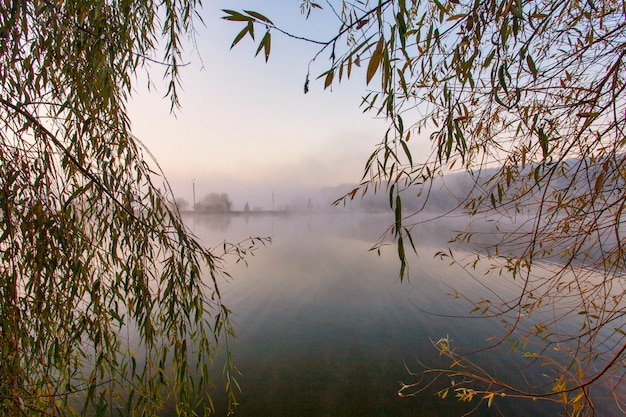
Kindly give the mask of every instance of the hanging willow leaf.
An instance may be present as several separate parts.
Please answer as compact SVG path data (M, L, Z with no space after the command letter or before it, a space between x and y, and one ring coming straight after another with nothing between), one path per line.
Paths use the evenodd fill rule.
M331 86L334 76L334 71L332 70L328 72L325 78L324 85L324 87L325 89Z
M539 142L543 153L543 157L544 159L548 157L549 155L549 140L547 135L542 128L539 128L538 131Z
M527 63L530 71L533 76L533 77L537 77L538 74L536 66L534 61L531 56L532 55L527 55L526 58Z
M245 25L244 29L241 30L235 38L231 45L231 49L240 42L243 38L249 31L249 27Z
M0 293L0 416L161 415L166 402L180 415L193 415L206 405L205 415L212 411L207 394L220 375L210 374L215 355L234 334L228 309L223 305L218 286L225 275L214 253L202 246L186 228L159 166L132 131L127 105L134 92L138 72L144 72L150 57L162 53L166 92L173 110L178 108L179 73L183 58L181 39L191 35L198 15L198 2L105 1L86 0L75 2L12 2L1 7L0 102ZM223 19L247 25L237 36L233 46L252 31L252 18L228 9ZM233 410L236 385L226 387L230 398L227 412ZM223 372L227 379L236 370L230 362ZM242 256L237 245L227 248L235 257Z
M259 44L255 54L256 57L262 49L264 51L265 61L267 62L269 58L271 45L271 32L267 31Z
M257 19L270 24L273 25L273 22L269 19L263 15L257 12L248 10L244 10L244 12L253 17Z
M227 9L222 9L222 11L228 15L225 16L221 18L227 20L232 21L239 21L248 22L252 20L251 18L240 13L232 10Z
M381 37L378 42L369 62L366 75L366 83L369 84L369 83L377 71L383 58L384 38Z

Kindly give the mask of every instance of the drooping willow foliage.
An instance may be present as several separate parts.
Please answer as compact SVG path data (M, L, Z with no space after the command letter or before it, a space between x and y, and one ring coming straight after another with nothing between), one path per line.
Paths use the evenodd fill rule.
M535 0L399 0L315 3L302 1L303 14L328 13L337 18L337 27L327 40L308 40L321 46L318 55L330 56L328 68L319 75L326 88L357 75L365 78L369 90L364 95L363 108L390 121L387 133L367 162L362 183L343 199L374 190L386 190L396 220L389 231L397 243L401 278L409 273L408 250L415 249L412 228L421 216L402 207L408 196L421 195L422 213L428 213L428 197L435 179L452 172L463 172L474 181L459 198L456 214L463 213L471 225L492 225L487 234L471 227L457 235L456 241L475 250L468 258L463 252L443 251L440 255L469 269L480 268L512 278L518 287L517 295L504 299L495 287L475 301L477 313L501 318L508 330L494 339L487 348L499 349L505 341L545 370L545 383L529 386L499 379L457 352L446 336L434 345L451 360L451 369L425 369L421 383L402 386L401 395L418 392L433 379L448 374L455 385L440 388L441 397L451 392L464 401L482 399L490 404L501 396L514 396L562 402L567 413L593 415L595 393L605 390L623 407L626 350L625 293L626 240L623 215L626 202L626 83L626 6L623 1ZM258 12L225 10L225 19L245 24L233 44L263 28L269 33L260 40L257 51L268 55L270 34L274 31L295 37ZM431 155L418 155L414 143L431 143ZM575 323L573 331L562 323ZM304 92L310 88L307 74Z
M206 397L211 382L213 358L232 334L228 309L222 304L217 285L224 277L220 259L200 245L184 226L156 162L132 134L126 108L137 72L144 69L147 61L158 60L167 77L172 108L177 106L178 69L181 61L181 37L192 35L198 1L16 1L0 2L0 415L156 415L168 401L181 416L210 410L211 404ZM233 394L230 358L225 366L227 390ZM248 248L230 247L239 255Z

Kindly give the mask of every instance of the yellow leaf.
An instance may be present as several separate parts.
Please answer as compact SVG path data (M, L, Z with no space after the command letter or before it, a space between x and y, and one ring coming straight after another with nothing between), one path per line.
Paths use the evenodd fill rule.
M601 172L598 176L595 182L594 189L597 194L601 189L604 181L605 174L603 173L605 172Z
M347 78L349 79L351 74L352 66L352 56L350 55L348 59L347 68Z
M457 15L453 15L447 18L446 21L452 21L461 19L467 16L467 14L455 14Z
M324 89L328 88L332 83L334 76L334 71L330 70L332 71L329 71L325 79L324 85Z
M378 69L382 60L383 54L384 43L384 39L381 37L379 40L375 50L369 62L367 70L366 79L366 83L369 84L369 83Z
M356 29L358 30L360 29L368 23L369 23L369 19L362 19L357 22Z
M588 118L596 117L600 114L597 112L581 112L577 113L578 118L579 117Z
M571 400L570 401L571 404L575 404L579 402L583 397L584 396L584 392L580 392L578 395Z
M484 399L488 399L488 407L490 408L492 404L495 394L496 393L488 393L482 398Z

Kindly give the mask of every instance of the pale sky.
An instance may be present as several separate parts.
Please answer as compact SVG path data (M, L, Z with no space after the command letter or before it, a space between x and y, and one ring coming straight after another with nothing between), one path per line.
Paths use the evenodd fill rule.
M374 119L372 114L363 114L359 106L366 88L364 71L354 74L350 82L333 87L333 91L323 89L323 81L314 79L327 68L329 52L323 53L312 67L310 92L305 95L303 89L308 63L318 50L318 46L291 39L272 31L272 50L268 64L261 55L255 58L256 45L246 38L230 51L232 40L242 27L238 22L220 20L222 7L236 10L251 9L264 14L277 24L296 34L311 36L324 40L337 30L338 22L328 13L314 15L308 21L300 14L299 1L231 1L206 1L203 11L204 27L198 25L197 52L189 49L186 59L190 64L182 69L183 90L181 96L182 107L175 116L169 113L169 100L161 99L167 89L162 80L163 67L151 65L151 75L158 91L147 92L145 78L138 81L135 95L129 106L134 134L145 143L158 160L178 196L191 200L192 181L195 177L197 197L213 192L227 192L234 201L234 209L241 209L244 203L267 206L272 190L279 196L299 188L339 185L343 183L357 183L361 178L366 160L382 138L387 126L384 121ZM263 30L257 27L256 43L262 38Z

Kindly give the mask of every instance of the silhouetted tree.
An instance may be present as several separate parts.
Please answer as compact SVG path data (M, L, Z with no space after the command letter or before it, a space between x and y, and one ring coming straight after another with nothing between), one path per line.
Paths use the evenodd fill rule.
M180 42L193 34L199 1L188 0L156 2L142 0L14 1L0 3L0 416L129 415L159 415L167 399L180 416L203 411L195 400L203 400L207 408L214 354L233 333L228 310L222 303L218 286L222 272L217 256L197 242L168 202L173 199L170 189L163 187L163 174L141 142L132 135L127 105L139 74L160 55L172 109L178 106L179 63L183 62ZM225 372L230 399L234 388L229 354Z
M205 212L223 213L231 211L232 203L229 197L226 193L210 193L202 198L196 205L196 211Z

